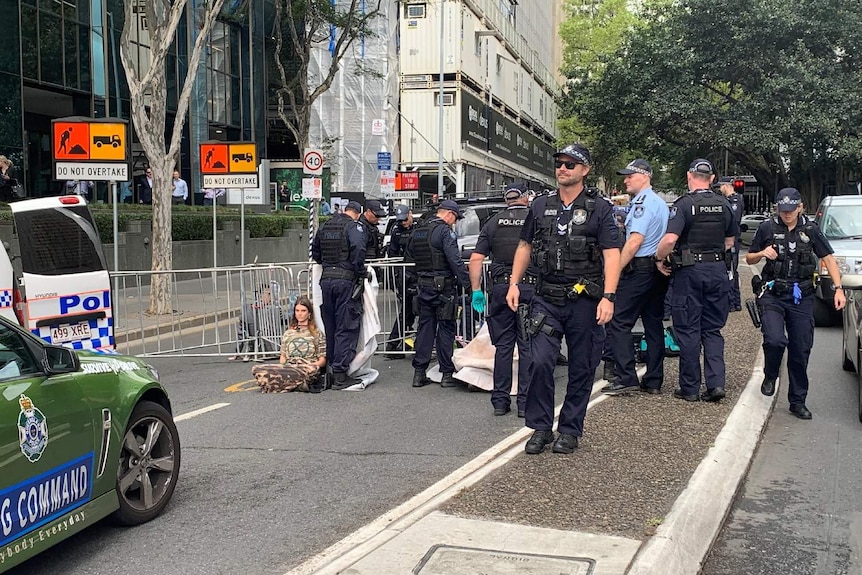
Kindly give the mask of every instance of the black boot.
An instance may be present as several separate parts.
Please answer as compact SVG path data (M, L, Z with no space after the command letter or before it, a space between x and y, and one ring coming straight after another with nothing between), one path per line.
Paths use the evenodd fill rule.
M333 372L334 380L331 387L332 390L343 390L356 384L360 382L358 380L347 376L346 372Z
M427 385L432 382L427 378L426 373L424 369L415 369L412 384L413 387L422 387Z
M456 379L452 373L443 373L440 385L444 388L459 387L457 386L463 385L461 381Z
M610 384L614 384L618 381L618 377L615 371L614 362L606 360L604 363L603 374L603 379L607 380Z

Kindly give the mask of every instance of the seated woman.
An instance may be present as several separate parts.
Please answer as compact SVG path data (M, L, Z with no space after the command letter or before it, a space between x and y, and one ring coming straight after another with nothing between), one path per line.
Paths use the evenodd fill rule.
M307 296L302 296L296 301L289 325L282 338L280 361L276 364L265 364L253 367L252 373L263 393L278 392L303 391L317 393L323 390L323 378L326 362L326 343L322 333L318 331L314 319L313 305Z

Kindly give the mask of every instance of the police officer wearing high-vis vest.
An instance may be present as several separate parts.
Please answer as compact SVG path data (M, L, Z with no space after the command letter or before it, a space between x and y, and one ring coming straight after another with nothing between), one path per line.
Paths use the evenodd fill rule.
M651 394L659 394L664 375L663 364L665 346L663 318L663 304L668 284L667 277L657 269L655 258L656 250L666 231L669 212L667 205L651 188L652 168L645 159L636 159L616 173L624 176L626 191L632 196L629 210L625 220L625 242L621 251L622 272L619 283L614 315L606 328L615 365L613 370L618 379L601 390L611 395L639 390ZM636 372L635 352L632 343L632 331L639 316L642 320L646 348L646 371L640 383Z
M725 196L732 210L737 226L740 224L743 213L743 208L744 204L742 196L735 192L733 185L733 178L729 177L722 177L718 182L717 186L718 190ZM741 311L741 298L738 274L739 251L741 246L741 232L736 235L734 246L731 250L733 254L733 263L732 267L733 275L731 279L730 296L730 307L731 311Z
M679 386L674 392L674 397L687 401L720 401L725 395L724 341L721 332L729 313L729 275L731 268L729 250L733 247L738 228L727 200L720 194L709 189L714 178L712 163L703 158L690 163L687 175L688 193L676 200L671 208L666 234L659 243L656 255L661 272L669 274L670 270L665 265L665 260L669 255L673 275L672 284L671 307L675 335L680 348L679 363ZM703 350L706 391L701 395L701 349Z
M518 313L509 308L506 297L511 279L512 264L523 224L529 210L529 191L525 183L512 183L503 194L507 207L488 220L482 229L470 259L469 267L472 290L472 308L480 314L486 310L486 300L481 284L484 259L489 255L493 258L490 265L491 293L487 309L487 325L495 352L491 398L494 415L501 416L510 412L510 398L513 376L513 356L516 343L518 347L518 368L517 413L520 418L525 416L527 391L530 381L530 368L532 361L530 342L519 325ZM539 271L531 264L519 284L520 304L527 304L531 301Z
M507 300L511 310L517 311L520 303L520 284L531 262L538 268L539 276L526 328L531 341L533 355L532 378L527 394L525 420L526 426L535 430L525 447L526 454L539 454L551 443L553 452L567 454L575 451L581 438L596 365L594 339L597 335L596 324L606 324L613 316L615 295L619 274L619 236L611 205L600 198L597 190L585 186L584 179L589 172L591 160L589 151L580 144L570 144L553 154L558 190L534 200L525 220L514 260ZM554 386L554 368L564 334L567 342L568 376L566 396L558 420L559 437L555 439L553 429L555 399Z
M407 250L414 260L418 285L418 293L415 300L419 321L415 344L415 353L412 362L414 370L413 387L421 387L431 383L426 374L431 359L432 349L436 346L437 358L442 376L441 387L454 387L461 384L454 377L455 368L452 360L458 304L457 285L467 290L470 286L469 274L460 256L455 233L452 227L457 220L463 217L457 203L452 199L441 201L435 216L415 229L411 235Z
M839 269L831 247L816 223L804 215L801 195L796 188L784 188L777 193L777 212L758 227L746 257L746 262L752 265L766 259L761 275L757 303L760 312L765 362L761 392L768 396L773 395L784 351L788 349L787 366L789 378L788 395L791 413L801 419L811 419L812 415L806 404L809 383L807 373L807 367L814 336L814 275L817 271L817 261L819 257L826 267L835 289L833 303L836 310L844 309L846 302Z
M358 222L362 208L358 202L352 201L347 204L344 213L335 215L323 224L313 240L311 257L323 267L320 285L322 295L321 314L325 329L327 350L327 362L333 376L332 389L340 391L359 382L347 376L348 368L356 353L362 313L362 285L366 275L365 262L367 231L364 225Z

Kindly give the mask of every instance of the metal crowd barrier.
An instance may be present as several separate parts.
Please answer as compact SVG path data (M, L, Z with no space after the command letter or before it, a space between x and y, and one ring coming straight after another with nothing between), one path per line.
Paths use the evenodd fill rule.
M302 294L312 296L310 266L305 262L287 262L267 265L179 270L168 272L132 271L112 273L115 290L115 339L120 353L148 356L236 356L260 359L277 357L282 336L296 300ZM379 287L377 305L381 329L377 336L379 353L405 356L413 352L418 314L411 325L400 326L401 337L391 338L393 325L405 317L407 306L412 306L412 297L398 297L408 291L405 271L414 265L399 258L368 262L376 270ZM455 341L462 346L471 340L486 318L472 310L470 289L461 296ZM154 275L169 275L172 314L159 316L148 315L149 287ZM483 272L483 288L487 274Z

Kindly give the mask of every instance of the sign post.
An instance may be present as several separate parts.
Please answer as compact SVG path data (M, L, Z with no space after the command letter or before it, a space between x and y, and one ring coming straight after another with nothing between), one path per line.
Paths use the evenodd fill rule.
M318 176L322 175L324 164L323 154L321 150L312 148L308 148L304 150L303 159L303 173L307 175ZM312 249L313 241L317 228L317 215L319 211L320 193L316 197L312 196L312 200L309 205L309 227L308 246L309 262L312 262ZM308 179L303 179L303 195L305 198L305 192ZM314 189L314 184L309 184L312 190ZM319 180L319 178L312 178L312 180ZM318 189L322 187L317 185Z

